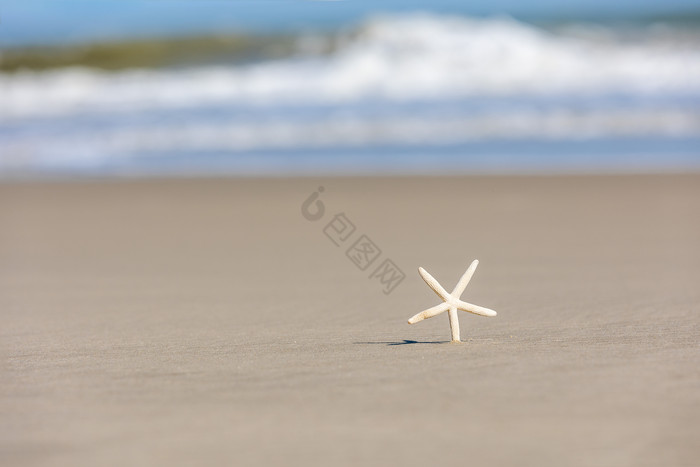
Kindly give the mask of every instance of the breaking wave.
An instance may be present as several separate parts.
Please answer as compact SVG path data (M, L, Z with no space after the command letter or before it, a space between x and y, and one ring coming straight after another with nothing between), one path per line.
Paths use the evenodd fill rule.
M700 33L653 27L627 33L599 26L573 26L548 31L510 19L477 19L419 14L371 19L357 28L332 36L304 36L296 39L296 53L285 58L241 65L222 64L185 68L133 69L111 72L85 68L73 68L0 74L0 169L11 166L74 165L167 152L238 151L288 148L457 143L468 141L523 139L569 139L648 136L700 137Z

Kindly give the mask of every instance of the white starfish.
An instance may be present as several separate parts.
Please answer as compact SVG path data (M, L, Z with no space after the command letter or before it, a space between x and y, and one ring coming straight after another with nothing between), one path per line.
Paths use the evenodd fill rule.
M452 342L460 342L460 331L457 310L461 310L483 316L492 317L498 314L493 310L462 301L460 297L467 286L479 263L478 260L474 260L457 284L451 294L448 294L444 288L423 268L419 266L419 273L427 285L445 302L425 310L408 319L408 324L413 324L442 313L448 311L449 318L452 336Z

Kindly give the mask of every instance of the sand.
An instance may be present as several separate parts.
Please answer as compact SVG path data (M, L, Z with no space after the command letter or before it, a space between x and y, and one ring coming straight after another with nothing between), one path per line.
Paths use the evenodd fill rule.
M188 465L382 465L691 466L700 460L700 175L645 176L135 180L0 183L0 462L3 466ZM462 299L497 310L497 318L460 314L463 344L451 344L447 314L410 326L405 320L438 300L418 276L416 267L423 266L450 290L473 258L482 262ZM349 246L364 233L382 252L363 272L345 254ZM372 271L387 258L407 275L388 295ZM356 227L352 237L336 246L323 229L340 212ZM322 184L323 219L310 221L301 215L301 204Z

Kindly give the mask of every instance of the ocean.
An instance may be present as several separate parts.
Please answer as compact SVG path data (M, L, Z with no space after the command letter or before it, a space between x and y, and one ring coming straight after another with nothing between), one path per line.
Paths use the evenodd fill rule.
M219 32L192 50L192 43L175 38L158 41L145 39L124 49L121 56L97 53L93 43L84 39L42 52L16 44L0 50L0 177L257 175L522 173L622 173L700 171L700 29L692 22L531 22L504 16L477 17L441 12L394 12L368 16L333 28L245 32L235 31L236 41ZM153 52L141 60L135 50Z

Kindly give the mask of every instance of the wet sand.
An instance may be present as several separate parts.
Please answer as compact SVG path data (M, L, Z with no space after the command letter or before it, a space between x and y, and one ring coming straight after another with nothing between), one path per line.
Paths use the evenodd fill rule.
M374 465L697 466L700 415L700 175L675 176L255 179L166 180L0 183L0 463L5 466L186 465ZM495 319L460 313L463 344L449 344L450 331L446 314L411 326L405 320L439 301L416 273L422 265L450 291L473 258L482 262L462 299L499 311ZM345 252L364 234L382 253L362 271ZM389 295L373 271L387 258L407 276ZM336 247L323 229L340 212L356 229ZM309 221L301 213L302 202L322 184L323 218Z

